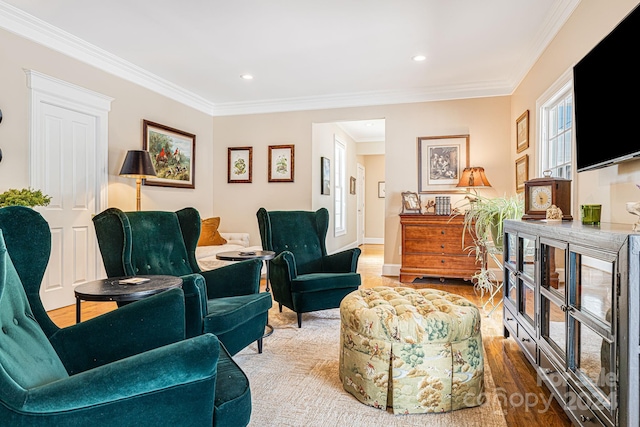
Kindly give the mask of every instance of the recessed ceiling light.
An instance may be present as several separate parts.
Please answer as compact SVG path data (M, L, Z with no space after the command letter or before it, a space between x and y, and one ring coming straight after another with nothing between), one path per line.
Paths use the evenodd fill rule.
M412 59L417 62L426 60L426 56L422 55L415 55L417 56L413 56Z
M252 80L254 77L252 75L248 74L244 74L240 75L241 78L245 80Z

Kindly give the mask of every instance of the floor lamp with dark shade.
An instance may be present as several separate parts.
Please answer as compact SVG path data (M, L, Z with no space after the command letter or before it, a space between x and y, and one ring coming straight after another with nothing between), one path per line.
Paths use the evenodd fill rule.
M141 211L141 184L143 178L152 177L156 176L156 172L151 159L149 152L142 150L130 150L128 151L121 169L118 175L136 179L136 210Z

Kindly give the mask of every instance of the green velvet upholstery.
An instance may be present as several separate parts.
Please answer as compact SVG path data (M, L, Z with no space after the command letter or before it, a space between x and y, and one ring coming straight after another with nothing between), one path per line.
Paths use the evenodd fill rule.
M166 292L137 302L123 308L66 328L60 328L51 321L40 299L40 289L50 255L51 247L51 234L49 225L39 213L31 208L19 206L0 207L0 228L3 232L6 247L26 293L33 315L65 365L66 370L72 375L129 356L185 339L185 328L183 323L175 320L184 318L184 302L182 292ZM122 330L127 330L128 334L122 334Z
M214 406L219 353L221 349L218 339L212 333L166 345L92 368L72 375L65 369L65 365L35 318L19 276L9 256L0 229L0 426L110 426L114 425L147 426L171 425L190 426L211 426L214 419ZM85 358L80 348L76 347L80 352L66 356ZM181 289L174 289L171 293L181 297ZM103 338L103 346L108 348L111 344ZM229 419L220 425L232 425ZM241 410L240 418L248 418ZM223 406L220 412L227 412Z
M262 338L267 321L267 314L272 305L271 294L259 290L262 260L247 260L209 271L203 271L199 268L195 255L202 219L195 208L185 208L176 212L156 211L124 212L116 208L110 208L92 218L107 275L113 277L141 274L150 275L156 274L180 276L183 280L185 299L187 338L204 333L214 333L232 356L254 341L258 342L258 351L262 353Z
M298 326L301 327L302 313L339 307L342 299L351 292L358 289L361 283L360 275L356 273L358 260L361 251L358 247L327 256L326 237L329 221L328 209L322 208L315 212L309 211L268 211L261 207L257 213L258 222L263 249L276 252L276 257L270 261L270 281L274 298L278 303L281 312L283 305L297 313Z
M16 353L2 353L6 343L0 329L0 426L43 425L98 425L211 425L219 427L248 425L251 413L251 397L248 379L216 337L195 340L206 342L197 344L176 344L174 350L164 350L143 360L144 368L130 362L126 366L120 359L140 357L136 355L183 340L185 336L185 297L182 289L174 289L152 296L66 328L60 328L51 321L40 299L39 290L50 255L51 237L49 225L39 213L27 207L14 206L0 208L0 230L8 253L28 301L28 310L17 296L18 311L39 324L22 322L10 314L16 310L5 309L3 305L10 297L0 289L0 323L10 325L14 318L31 333L44 335L50 341L37 348L22 349ZM125 386L133 389L136 381L166 383L174 373L173 363L183 364L186 370L192 363L195 370L210 369L210 363L201 364L198 358L212 362L219 375L215 376L215 396L210 391L210 379L198 380L201 386L189 385L182 381L171 387L177 395L145 391L147 395L121 401L121 405L98 410L82 407L76 411L72 399L86 392L88 385L101 380L103 391L113 389L113 399L122 398ZM46 398L51 400L66 399L71 402L68 416L55 412L65 410L54 401L50 414L38 415L38 420L27 412L23 416L14 412L26 410L10 406L5 399L4 373L12 373L17 377L10 380L23 386L58 379L61 375L69 377L64 396L60 389ZM121 385L107 381L113 374L131 377L132 382ZM13 390L14 385L5 389L7 394L21 400L24 390ZM204 277L193 273L188 279L204 288ZM186 361L179 361L183 354L191 352L196 352ZM179 371L175 371L176 379L187 377ZM176 413L166 414L164 410L176 407ZM91 374L76 375L91 370L102 374ZM208 411L213 397L214 415ZM138 406L149 408L150 414L146 409L140 413ZM174 400L186 400L175 407ZM55 351L56 357L51 358L51 346ZM158 362L147 370L145 365ZM54 386L47 386L51 394ZM200 423L202 409L205 413ZM187 410L179 409L186 404Z

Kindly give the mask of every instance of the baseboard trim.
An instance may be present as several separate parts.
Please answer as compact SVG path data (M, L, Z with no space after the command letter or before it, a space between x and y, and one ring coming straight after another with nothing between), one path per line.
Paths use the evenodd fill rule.
M341 252L349 249L353 249L358 247L358 246L357 242L354 241L345 246L342 247L334 251L327 253L329 254L333 254Z
M394 276L399 277L400 273L400 269L401 265L395 264L383 264L382 271L382 275L385 276Z
M364 239L364 244L384 244L384 238L366 237Z

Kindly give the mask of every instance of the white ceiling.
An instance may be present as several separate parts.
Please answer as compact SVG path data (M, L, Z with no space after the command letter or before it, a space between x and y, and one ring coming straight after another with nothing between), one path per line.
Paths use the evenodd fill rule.
M511 93L581 0L242 0L120 0L98 1L76 0L0 0L0 26L157 91L213 115L222 115L427 101L432 100L507 95ZM411 61L418 53L428 57L424 62ZM239 77L249 72L255 78L248 82Z

